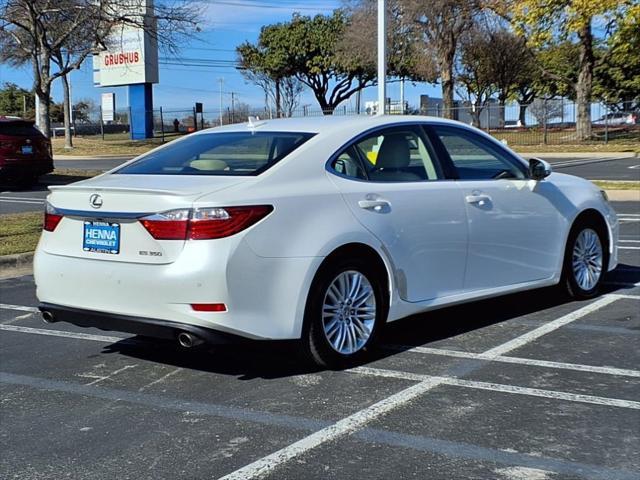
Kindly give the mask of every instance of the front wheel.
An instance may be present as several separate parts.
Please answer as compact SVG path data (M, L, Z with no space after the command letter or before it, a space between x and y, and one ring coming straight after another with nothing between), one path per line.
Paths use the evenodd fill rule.
M606 257L605 252L605 241L603 235L595 225L586 222L575 227L570 234L565 255L562 283L566 291L571 297L581 299L591 298L597 294L604 274Z
M383 323L386 312L386 294L379 273L366 262L355 259L345 259L333 263L321 269L315 279L310 291L305 314L305 325L302 341L305 354L319 366L331 368L339 368L354 362L361 357L374 340L379 327Z

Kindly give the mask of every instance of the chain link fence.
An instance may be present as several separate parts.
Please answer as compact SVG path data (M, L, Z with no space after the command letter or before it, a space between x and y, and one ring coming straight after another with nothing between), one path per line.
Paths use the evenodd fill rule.
M528 105L511 104L503 105L493 102L480 106L457 103L451 113L452 119L480 128L509 145L556 145L581 143L576 134L577 107L575 103L557 99L544 100L540 99ZM160 108L149 113L153 119L153 137L164 141L199 130L229 124L247 122L250 116L262 119L277 118L276 112L268 109L249 109L245 106L240 108L212 109L197 113L195 108L179 109ZM640 140L640 112L617 112L605 105L595 102L591 105L592 125L592 137L590 143L607 143L614 140L622 143L626 140L636 142ZM100 137L105 140L125 140L130 138L130 112L127 108L115 111L106 121L100 111L88 112L74 112L73 135L83 137ZM316 117L329 114L342 116L375 114L376 108L369 105L359 111L351 105L341 105L331 112L308 105L289 111L280 113L280 117ZM441 100L426 102L418 108L412 108L405 104L404 109L399 102L388 104L386 109L388 114L426 115L436 117L445 117L445 111ZM64 136L64 129L62 123L53 122L53 136Z

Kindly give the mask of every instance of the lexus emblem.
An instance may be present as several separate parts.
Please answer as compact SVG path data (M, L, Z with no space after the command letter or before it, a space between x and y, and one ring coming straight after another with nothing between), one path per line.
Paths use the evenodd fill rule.
M103 200L101 196L98 194L92 194L89 199L90 206L96 209L100 208L103 204Z

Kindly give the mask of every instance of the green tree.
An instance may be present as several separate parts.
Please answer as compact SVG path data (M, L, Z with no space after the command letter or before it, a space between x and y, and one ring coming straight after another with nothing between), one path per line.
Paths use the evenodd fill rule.
M595 75L594 95L616 108L625 111L640 110L640 3L618 27L605 46L601 62L596 66Z
M23 116L26 118L31 118L34 111L34 93L13 83L4 83L0 91L0 115L14 115Z
M324 113L332 114L337 105L349 98L358 91L374 83L375 77L375 65L364 65L350 57L342 54L338 47L345 31L348 27L348 19L344 11L337 10L331 15L318 15L314 17L294 15L291 21L266 26L262 28L258 41L254 44L247 42L237 48L241 67L255 73L263 73L276 80L292 76L310 88Z
M577 78L574 83L569 79L564 79L574 91L577 104L577 137L582 140L591 138L591 117L590 108L593 92L593 78L596 58L595 51L595 43L592 26L596 19L609 25L629 14L632 9L637 8L637 0L549 0L542 2L538 0L506 0L503 5L503 12L512 19L518 31L528 39L529 44L539 48L563 41L570 41L578 47L578 56L570 63L577 63Z

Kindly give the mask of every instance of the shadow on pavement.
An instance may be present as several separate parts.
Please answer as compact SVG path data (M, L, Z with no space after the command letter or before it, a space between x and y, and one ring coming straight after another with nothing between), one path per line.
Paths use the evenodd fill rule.
M249 342L237 345L207 346L186 350L171 342L136 337L131 340L122 341L105 347L104 353L119 353L127 356L188 369L235 376L240 380L249 380L255 378L273 379L321 371L321 369L309 364L299 355L297 343L293 341L265 342ZM433 342L463 334L492 325L568 303L568 299L555 288L551 287L445 308L413 316L386 325L381 332L381 343L403 345L409 348L413 346L425 346ZM618 274L624 274L624 282L633 283L640 281L640 267L620 265L621 272L611 272L610 277L616 279ZM363 364L391 356L399 352L374 347ZM623 293L627 287L608 284L603 293Z

